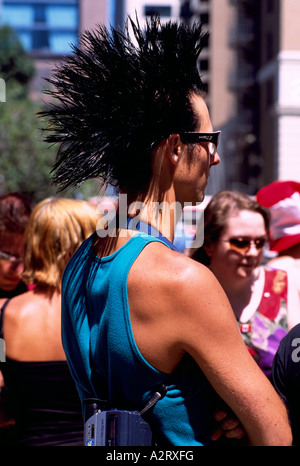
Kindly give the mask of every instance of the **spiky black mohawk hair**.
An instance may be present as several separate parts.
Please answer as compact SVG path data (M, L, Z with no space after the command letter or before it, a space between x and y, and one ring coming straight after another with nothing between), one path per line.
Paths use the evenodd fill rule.
M130 189L140 192L151 179L151 143L175 132L194 129L195 122L188 98L192 91L202 94L203 86L197 67L197 60L206 40L201 24L195 24L191 27L175 22L161 24L159 18L152 18L147 21L143 31L138 23L128 18L124 31L99 26L93 31L87 32L82 35L79 47L73 46L73 53L63 64L54 71L53 78L49 80L52 86L46 93L57 99L43 115L49 122L46 141L59 144L57 159L53 169L54 174L52 181L59 186L59 190L78 186L90 178L99 178L105 183L110 183L121 189ZM129 31L130 25L133 32L132 40Z

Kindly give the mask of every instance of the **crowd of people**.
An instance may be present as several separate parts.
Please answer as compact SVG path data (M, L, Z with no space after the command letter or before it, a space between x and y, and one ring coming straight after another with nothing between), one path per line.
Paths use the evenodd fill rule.
M0 300L0 335L5 341L6 357L1 366L2 379L0 425L2 419L2 428L0 432L0 443L24 446L82 445L83 433L81 406L75 385L68 368L61 340L61 279L65 265L83 241L95 231L99 215L96 208L87 202L64 198L47 198L36 205L27 219L26 227L18 242L1 242L2 237L7 238L7 221L19 220L22 207L21 202L11 211L12 200L19 200L19 194L12 193L2 197L2 204L6 203L6 210L2 205L2 212L7 214L0 219L0 242L3 255L0 259L0 277L3 295L6 291L9 295ZM18 279L27 286L21 294ZM18 275L16 275L15 264L18 260ZM15 281L9 280L12 275Z
M205 209L204 218L204 244L191 257L207 266L215 275L225 291L230 303L239 326L244 341L250 352L267 377L271 376L273 358L278 347L280 341L289 329L300 322L300 302L297 289L291 277L283 270L275 269L268 265L262 265L263 253L270 237L269 212L256 201L244 193L231 191L219 191L210 201Z
M204 244L187 255L174 246L175 225L172 210L157 211L156 206L203 202L210 171L221 162L217 149L221 131L214 131L204 96L204 87L197 68L197 61L206 40L201 25L161 24L158 18L151 18L142 32L139 25L129 20L135 36L134 41L128 33L102 27L83 36L84 49L77 48L53 76L51 96L59 101L42 115L50 120L51 130L48 140L59 144L54 180L62 190L96 176L106 183L112 181L119 192L127 195L128 203L135 206L124 220L117 207L112 224L99 223L100 214L91 202L62 198L47 198L35 206L16 192L0 198L0 336L5 341L6 359L0 366L2 377L1 390L0 439L3 432L8 432L7 445L83 445L83 403L86 398L105 399L107 407L140 412L156 392L161 394L145 416L153 435L153 444L160 447L214 445L290 445L299 443L299 406L295 387L299 387L299 353L294 345L300 331L300 305L295 273L300 234L298 230L300 214L299 184L276 182L274 198L268 190L272 185L263 188L255 198L237 191L220 191L214 195L204 210ZM283 268L279 259L266 263L264 252L269 249L292 258L293 264ZM285 227L286 205L284 199L292 205ZM22 217L22 226L15 227Z
M6 193L0 197L0 294L0 337L5 338L6 348L6 361L1 367L1 419L0 445L83 445L83 421L82 408L75 385L68 368L61 340L61 280L65 266L83 241L94 233L99 217L98 199L87 202L64 198L48 198L35 206L27 196L19 193ZM288 407L294 431L294 442L299 442L299 422L300 416L297 392L300 382L299 356L292 358L297 348L291 344L300 334L300 304L296 280L297 254L300 242L300 235L297 231L300 213L300 183L278 181L260 190L255 198L238 191L221 191L212 196L204 211L204 243L200 248L186 252L192 259L205 265L213 272L227 295L245 344L257 364L271 381ZM274 191L280 200L285 199L284 210L279 214L270 208ZM268 259L269 250L277 252L276 258ZM278 234L277 222L282 225L282 234ZM290 211L286 210L286 204L292 204ZM288 232L283 225L288 225Z

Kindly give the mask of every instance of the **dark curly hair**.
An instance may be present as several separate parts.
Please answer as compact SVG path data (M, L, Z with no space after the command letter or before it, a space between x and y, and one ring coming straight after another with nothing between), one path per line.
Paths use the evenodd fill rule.
M52 85L51 89L44 91L57 100L41 115L49 120L46 138L49 143L59 143L59 147L52 180L61 190L79 185L87 179L99 177L105 183L110 183L119 189L139 193L146 190L151 178L152 142L159 141L175 132L195 130L197 122L189 100L191 93L203 94L204 87L197 68L197 60L207 38L203 32L201 24L195 24L191 27L177 22L169 22L163 25L157 17L148 19L143 30L129 17L124 31L98 26L94 31L86 32L82 35L79 47L73 46L73 53L62 65L55 69L52 79L48 80ZM132 39L129 30L130 25L133 32Z
M0 195L0 233L5 232L10 232L23 234L24 232L33 208L33 201L29 197L22 193L18 192L8 192Z

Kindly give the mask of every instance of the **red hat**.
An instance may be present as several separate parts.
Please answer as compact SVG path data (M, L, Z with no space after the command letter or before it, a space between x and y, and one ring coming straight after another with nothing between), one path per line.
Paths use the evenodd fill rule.
M259 190L256 197L258 203L263 206L269 208L271 215L270 238L270 249L274 251L280 252L285 250L300 243L300 183L293 181L276 181Z

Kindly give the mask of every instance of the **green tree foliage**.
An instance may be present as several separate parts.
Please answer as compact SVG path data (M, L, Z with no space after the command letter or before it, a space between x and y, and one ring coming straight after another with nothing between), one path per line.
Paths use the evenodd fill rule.
M18 97L22 91L17 84L10 86L9 81L6 87L6 103L0 103L0 191L20 191L26 193L36 200L40 200L45 197L55 194L55 190L51 184L49 175L55 156L54 150L49 148L42 140L42 134L39 128L39 122L36 116L37 106L27 97Z
M23 85L23 91L27 89L26 87L29 83L35 72L33 62L28 57L13 29L8 26L4 26L0 28L0 76L8 82L10 80L14 80Z
M35 73L34 63L24 50L15 32L8 26L0 27L0 77L5 83L5 101L0 101L0 193L8 191L19 191L25 193L37 202L49 196L57 196L57 188L51 184L51 170L55 160L57 148L43 141L44 135L42 128L46 127L47 123L42 121L36 114L44 109L41 102L35 102L30 98L29 85ZM99 194L97 181L91 180L83 185L79 190L58 194L63 196L86 198Z
M55 151L43 142L43 136L40 129L41 123L35 114L40 110L36 102L32 101L29 95L29 85L35 71L33 62L27 55L13 30L9 26L0 27L0 77L5 83L5 101L0 103L0 192L11 191L21 191L31 196L34 200L38 201L47 196L55 194L55 189L51 184L49 174L55 158Z

